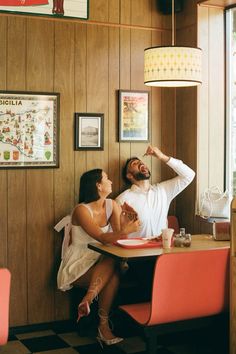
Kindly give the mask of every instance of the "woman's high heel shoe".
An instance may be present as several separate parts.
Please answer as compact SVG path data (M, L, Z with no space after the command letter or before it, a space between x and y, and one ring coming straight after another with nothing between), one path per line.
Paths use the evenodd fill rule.
M78 307L78 315L77 322L79 322L80 318L86 316L88 316L90 312L90 307L88 301L87 301L80 303Z
M102 348L103 348L103 344L107 345L108 346L116 344L124 340L122 339L124 338L119 337L115 337L111 339L106 339L101 332L99 328L98 329L98 334L97 339Z

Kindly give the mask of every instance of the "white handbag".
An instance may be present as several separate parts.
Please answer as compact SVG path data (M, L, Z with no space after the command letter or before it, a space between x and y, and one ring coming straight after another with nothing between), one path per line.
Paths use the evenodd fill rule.
M206 218L206 219L211 217L222 218L227 218L227 220L230 216L230 205L232 198L229 194L227 190L223 193L218 186L214 186L205 190L203 193L201 197L200 211L199 213L201 217Z

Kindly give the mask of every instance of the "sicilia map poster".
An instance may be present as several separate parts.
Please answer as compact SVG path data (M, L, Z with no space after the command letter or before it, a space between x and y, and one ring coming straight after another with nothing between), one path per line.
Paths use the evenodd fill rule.
M0 92L0 168L21 167L58 167L58 144L59 108L59 94L35 93L24 93L16 92L12 93Z
M83 19L88 19L88 10L89 6L88 4L89 0L0 0L0 11L9 12L15 12L25 14L38 15L42 15L58 17L71 17Z

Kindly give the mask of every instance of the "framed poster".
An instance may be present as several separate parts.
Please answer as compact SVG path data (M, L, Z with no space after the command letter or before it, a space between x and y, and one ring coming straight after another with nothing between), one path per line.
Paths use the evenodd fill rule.
M0 92L0 168L35 167L59 167L59 93L17 92Z
M123 90L119 90L119 142L149 142L149 91L137 91Z
M83 19L88 19L89 0L0 0L0 11L6 12L10 12L22 14L37 15L41 15L59 17L71 17Z
M100 113L75 113L75 150L104 150L104 114Z

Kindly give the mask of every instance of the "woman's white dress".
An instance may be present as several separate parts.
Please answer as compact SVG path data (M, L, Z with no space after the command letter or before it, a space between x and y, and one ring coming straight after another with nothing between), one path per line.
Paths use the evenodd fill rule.
M87 247L88 243L94 242L95 240L85 232L81 226L71 224L71 243L65 252L61 261L60 267L58 272L57 279L58 288L63 291L68 290L72 288L72 283L88 271L98 260L101 256L100 254L92 250ZM109 221L109 219L112 213L112 208L113 204L111 199L106 199L106 213L107 225L101 228L104 233L111 231L111 227ZM93 218L93 213L91 209L87 204L83 204L90 212Z

